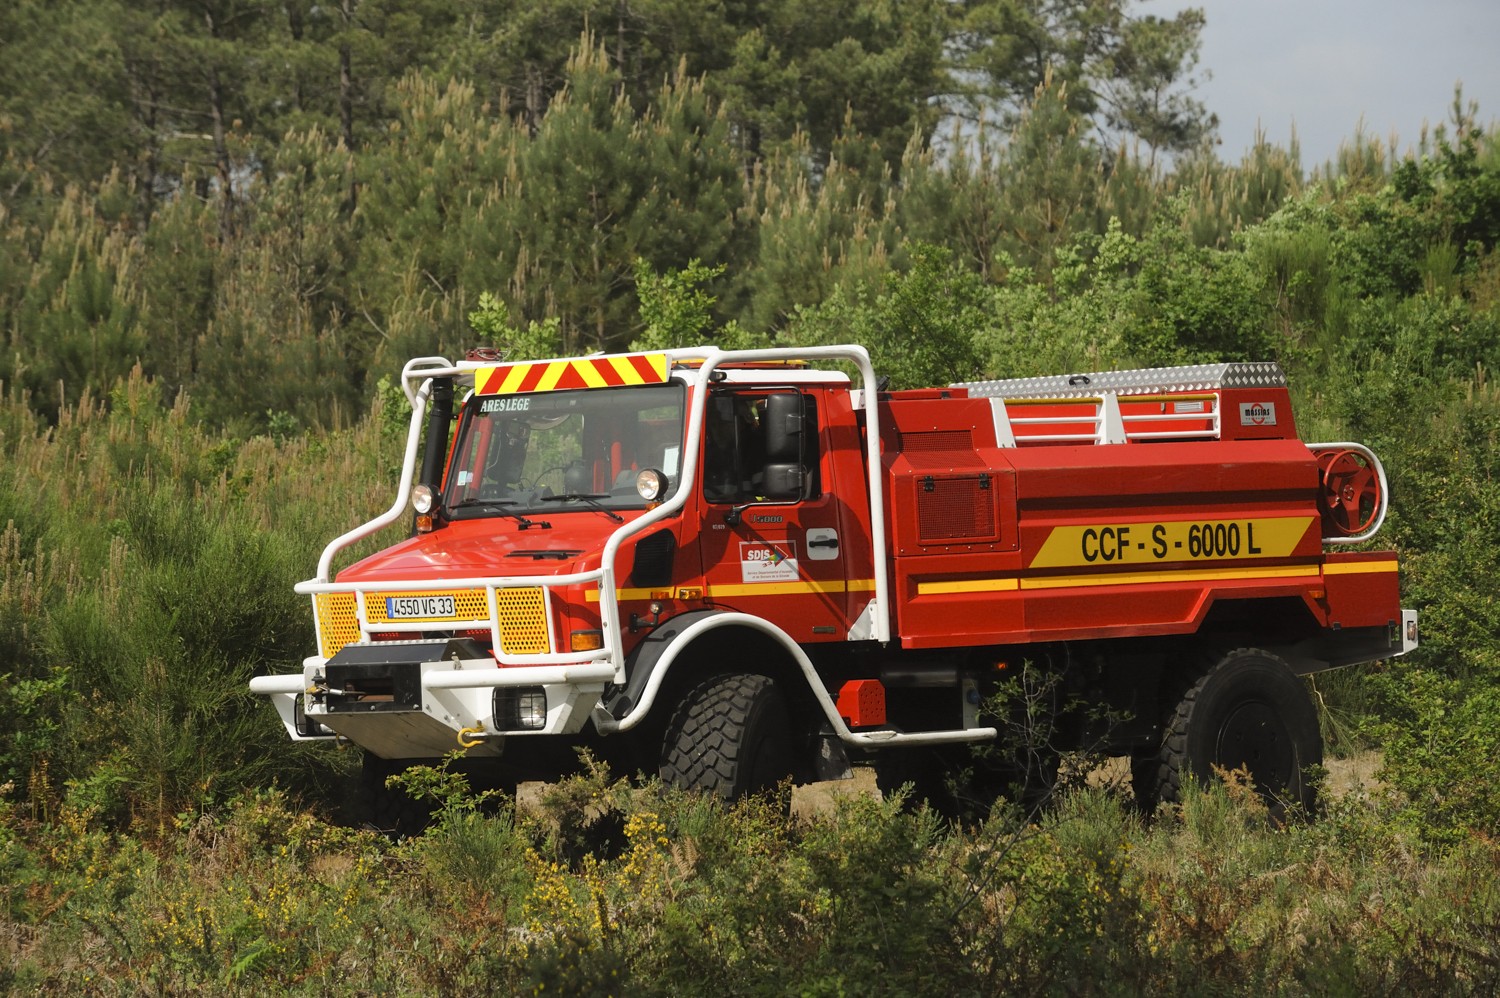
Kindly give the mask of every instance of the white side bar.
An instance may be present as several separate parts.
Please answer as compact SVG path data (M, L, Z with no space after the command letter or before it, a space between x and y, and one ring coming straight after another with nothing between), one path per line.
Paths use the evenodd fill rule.
M430 670L421 675L421 685L426 689L499 688L517 686L570 684L602 684L610 682L614 675L614 666L606 661L580 665L545 667L485 668Z
M1004 448L1015 448L1017 445L1004 399L996 397L988 399L992 410L992 416L997 447Z
M1019 425L1041 426L1092 423L1095 428L1091 434L1028 434L1019 439L1026 443L1070 443L1123 444L1131 441L1154 439L1218 439L1220 435L1220 408L1218 396L1213 396L1211 407L1200 413L1164 413L1123 416L1118 394L1107 393L1099 396L1044 400L1063 403L1095 403L1098 407L1094 416L1030 417L1010 414L1003 396L986 396L992 407L997 447L1014 447L1018 443L1012 426ZM1158 431L1126 430L1126 421L1133 425L1199 421L1211 419L1211 429L1175 432L1168 430ZM1035 399L1020 398L1012 400L1018 406L1037 403Z
M998 737L997 729L990 727L914 733L880 732L854 732L844 723L813 664L801 647L777 626L759 617L742 613L723 613L703 618L685 629L658 661L637 704L626 718L617 721L600 706L593 715L596 728L605 735L632 730L647 716L669 668L699 634L724 626L743 626L766 634L778 643L797 664L825 717L842 742L869 748L896 745L990 741Z
M464 669L433 670L423 673L421 681L423 687L429 689L494 688L513 686L602 683L610 682L614 673L613 666L605 661L574 665L499 668L494 666ZM250 693L262 695L298 695L308 691L308 681L301 672L253 677L249 685Z
M1100 403L1099 444L1124 444L1128 441L1118 397L1112 393L1102 396Z
M413 383L436 376L445 375L451 376L458 372L446 358L439 356L418 357L408 361L403 367L401 381L403 391L412 407L416 407L418 390Z
M306 691L307 682L301 672L293 674L281 674L251 677L249 688L251 693L263 695L296 695Z

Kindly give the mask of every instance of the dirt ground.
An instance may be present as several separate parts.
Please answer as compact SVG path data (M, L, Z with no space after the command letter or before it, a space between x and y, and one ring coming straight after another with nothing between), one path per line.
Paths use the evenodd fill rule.
M874 795L878 794L873 767L865 766L854 767L853 778L849 780L821 782L795 787L792 796L792 810L795 815L806 816L829 812L840 795ZM1324 766L1329 771L1324 794L1331 799L1341 799L1351 794L1366 794L1378 784L1374 775L1381 765L1382 757L1378 751L1366 751L1346 759L1327 759ZM1109 759L1089 776L1089 783L1102 786L1113 784L1125 787L1129 786L1129 760L1124 756ZM525 783L518 790L518 802L523 809L539 810L540 795L547 785L542 783Z
M1324 793L1328 799L1341 799L1351 794L1367 794L1378 784L1374 775L1381 765L1382 757L1378 751L1366 751L1346 759L1326 759L1324 765L1328 772ZM795 815L809 815L829 811L838 795L877 794L873 768L855 767L853 780L814 783L793 788L792 809ZM1096 785L1129 785L1129 761L1127 757L1115 757L1089 775L1089 782Z
M1357 754L1347 759L1327 759L1324 764L1329 773L1325 791L1332 799L1341 799L1353 794L1367 794L1380 784L1375 775L1383 763L1383 755L1380 751L1369 750Z

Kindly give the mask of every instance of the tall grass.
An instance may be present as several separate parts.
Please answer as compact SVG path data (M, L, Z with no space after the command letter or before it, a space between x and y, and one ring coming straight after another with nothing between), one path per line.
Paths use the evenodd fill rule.
M11 390L0 406L0 777L28 790L32 810L48 814L70 797L120 826L134 818L160 827L183 809L277 781L298 787L317 777L321 763L288 743L268 706L245 690L252 674L292 667L314 647L310 608L291 586L312 574L322 543L388 504L393 455L378 408L357 425L290 440L240 439L204 430L189 399L165 407L154 384L135 372L105 400L86 397L62 410L54 426L33 418L27 400Z

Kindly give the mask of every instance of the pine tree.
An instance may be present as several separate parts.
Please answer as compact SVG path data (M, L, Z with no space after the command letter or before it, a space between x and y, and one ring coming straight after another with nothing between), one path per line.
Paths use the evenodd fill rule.
M891 266L891 254L902 238L895 214L897 191L892 172L876 154L874 143L853 132L840 137L826 166L820 169L808 138L799 134L788 147L772 156L756 171L741 221L755 233L754 253L743 267L739 292L741 322L750 330L771 332L783 326L800 306L816 304L840 287L850 288L859 283L878 284Z
M727 139L727 122L712 107L699 81L681 79L661 92L643 116L635 115L603 46L586 36L568 67L569 86L553 99L532 140L519 145L515 178L506 184L507 213L524 262L518 259L512 287L521 293L520 307L525 316L559 315L566 350L573 352L623 347L637 332L633 273L637 258L661 268L697 256L716 263L727 250L742 193L739 164Z
M1066 83L1058 82L1049 73L1035 92L1034 99L1012 134L999 166L1004 179L1001 197L1004 229L1001 245L1016 260L1046 276L1055 265L1057 251L1081 232L1092 230L1102 182L1101 153L1085 136L1085 119L1070 108Z
M47 175L57 181L54 191L69 185L99 182L116 164L129 164L142 137L129 111L130 98L123 59L117 40L122 24L116 0L80 0L63 6L43 0L10 0L0 6L0 208L14 215L24 201L31 204L46 194L38 182Z
M1005 151L990 122L982 120L970 127L956 120L942 156L910 146L903 164L902 192L897 207L903 231L913 240L950 247L988 282L1000 279L1002 245L1010 214L1004 194L1006 180L1001 166Z
M7 306L7 346L0 360L0 381L30 392L33 405L53 420L64 407L88 391L105 392L136 363L144 346L133 277L143 257L141 240L127 226L102 218L98 209L103 201L128 202L132 196L129 179L115 173L109 178L99 196L72 186L64 193L39 244L25 285Z
M1157 150L1176 151L1192 148L1216 128L1216 119L1192 96L1204 17L1200 10L1187 8L1168 20L1152 15L1133 15L1131 0L965 0L957 5L961 23L951 42L963 79L976 80L963 95L972 115L997 108L1009 124L1022 117L1035 89L1049 79L1065 93L1067 110L1090 119L1101 138L1137 137L1148 145L1153 163Z
M521 138L507 122L477 100L473 86L455 81L444 85L414 72L396 88L399 116L378 142L372 142L356 157L356 170L365 179L354 221L354 260L347 293L349 319L356 331L351 340L365 356L406 352L413 355L453 350L464 341L463 316L481 291L504 286L505 278L517 265L517 247L509 216L496 210L505 182L514 175ZM466 280L475 287L465 296Z

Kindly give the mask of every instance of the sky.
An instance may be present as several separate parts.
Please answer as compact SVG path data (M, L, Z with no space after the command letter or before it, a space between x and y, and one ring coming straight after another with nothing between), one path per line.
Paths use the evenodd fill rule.
M1272 143L1287 146L1295 129L1305 170L1332 159L1362 121L1366 135L1385 141L1395 132L1402 152L1416 145L1423 125L1449 121L1455 83L1462 82L1465 102L1478 101L1480 123L1491 126L1500 118L1500 0L1139 0L1134 12L1169 17L1185 7L1203 8L1206 16L1198 73L1212 73L1194 93L1219 118L1220 158L1234 163L1253 142L1258 125Z

